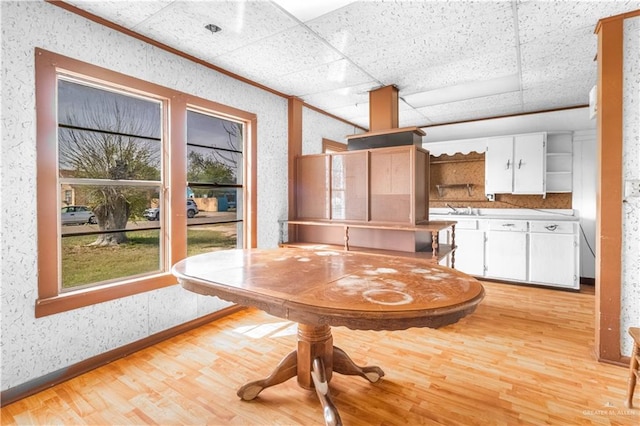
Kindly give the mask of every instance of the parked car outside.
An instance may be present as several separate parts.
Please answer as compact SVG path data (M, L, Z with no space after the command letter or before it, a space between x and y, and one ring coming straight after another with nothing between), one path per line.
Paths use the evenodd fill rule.
M61 221L62 225L67 225L76 224L80 225L87 224L96 224L97 222L95 215L88 206L80 206L73 205L69 206L61 207Z
M149 208L144 211L143 215L147 220L151 221L155 220L159 220L160 216L160 208L156 207L157 208ZM187 212L187 217L192 218L199 213L198 207L194 200L188 199L186 204Z

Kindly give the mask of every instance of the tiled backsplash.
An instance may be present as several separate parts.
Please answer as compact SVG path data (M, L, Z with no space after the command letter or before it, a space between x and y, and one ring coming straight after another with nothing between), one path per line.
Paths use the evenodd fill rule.
M470 153L471 154L442 155L438 157L431 157L430 174L430 207L444 207L448 204L455 207L490 208L518 208L551 209L572 209L572 193L548 193L544 199L541 195L526 195L496 194L495 201L488 201L485 196L485 163L484 154Z

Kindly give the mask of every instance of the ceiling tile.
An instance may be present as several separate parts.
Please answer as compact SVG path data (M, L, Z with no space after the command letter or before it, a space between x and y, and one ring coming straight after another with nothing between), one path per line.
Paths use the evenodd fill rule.
M405 127L422 126L432 124L432 122L429 118L418 111L411 108L406 109L400 108L399 111L399 127Z
M471 99L419 108L417 110L434 121L438 116L449 115L465 112L471 112L478 113L478 111L486 111L486 116L491 116L495 115L499 112L506 110L510 111L516 109L521 109L522 104L520 92L511 92L502 94Z
M346 59L341 59L336 61L328 63L315 67L277 77L272 80L274 85L281 88L290 94L299 97L311 94L347 88L361 84L370 82L371 78Z
M252 46L254 43L298 25L299 24L279 8L270 2L210 1L175 1L137 26L135 30L163 43L176 47L197 57L213 61L217 56L248 46ZM208 24L214 24L222 28L220 32L212 33L204 27Z
M539 40L521 45L521 57L523 69L544 67L554 62L561 62L569 60L580 61L584 64L595 63L594 59L597 53L597 38L592 29L583 29L559 36L553 35L543 41Z
M224 68L258 81L274 81L279 77L338 61L342 56L320 40L305 27L298 26L263 39L220 57L216 58L216 63Z
M353 2L351 0L333 0L311 1L302 2L299 0L272 0L277 4L298 19L303 22L309 21Z
M476 81L484 81L516 74L518 70L516 53L514 48L502 52L498 52L475 56L458 61L438 66L430 66L426 64L420 68L409 70L397 77L395 83L399 88L402 96L468 83Z
M98 16L108 17L110 21L133 30L136 26L173 3L173 0L143 1L134 1L124 2L120 0L103 1L87 0L66 0L66 2Z
M589 92L595 84L595 81L573 76L562 81L536 85L523 91L523 102L527 110L534 104L546 103L549 109L559 108L565 106L587 105L589 100Z
M443 34L443 29L451 37L458 33L470 34L476 32L479 27L490 31L492 26L500 26L501 21L509 19L511 8L509 1L462 1L452 2L428 1L366 1L353 3L330 14L321 17L308 23L309 27L343 52L350 55L356 55L366 51L381 49L381 44L390 45L404 42L414 38L438 33ZM439 41L445 41L448 36Z
M328 109L360 104L368 104L369 100L369 91L379 87L378 82L367 82L357 85L328 91L305 95L301 97L305 102L322 109Z
M369 110L369 103L367 99L367 103L363 103L353 104L329 110L326 112L342 117L348 117L348 119L351 119L359 117L366 117L367 124L368 126Z
M519 1L517 5L521 43L528 43L537 39L548 39L549 35L556 35L556 39L561 39L563 34L585 28L594 30L599 19L640 8L640 1L614 0L574 1Z
M542 85L556 86L559 94L563 92L563 88L567 82L576 81L584 81L593 86L597 80L597 64L583 64L579 61L555 62L546 66L523 71L522 78L522 86L524 91Z

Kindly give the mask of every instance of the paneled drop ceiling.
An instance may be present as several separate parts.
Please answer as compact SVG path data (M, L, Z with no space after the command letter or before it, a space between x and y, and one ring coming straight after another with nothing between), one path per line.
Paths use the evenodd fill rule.
M640 0L558 1L524 0L502 1L346 1L342 0L206 1L162 0L140 1L98 1L66 0L72 5L214 65L287 95L299 97L305 102L364 128L369 128L369 90L395 84L401 97L399 117L400 127L430 125L586 105L597 74L597 38L593 31L599 19L639 9ZM204 27L213 23L223 30L214 33Z

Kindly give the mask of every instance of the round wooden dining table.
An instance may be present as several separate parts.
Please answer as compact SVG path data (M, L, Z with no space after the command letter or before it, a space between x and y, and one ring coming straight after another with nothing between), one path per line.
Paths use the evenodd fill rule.
M214 296L238 304L257 308L274 316L298 322L297 349L286 355L267 378L247 383L238 390L237 395L244 400L252 400L264 389L295 377L302 388L316 391L323 408L326 425L342 425L339 414L330 396L329 385L333 372L349 375L358 375L373 383L385 374L378 366L360 367L341 349L333 345L331 326L343 326L355 330L401 330L413 327L427 327L436 328L450 324L473 312L484 297L484 288L476 279L456 270L411 257L378 255L318 248L239 249L212 252L189 257L175 264L172 271L184 288L195 293Z

